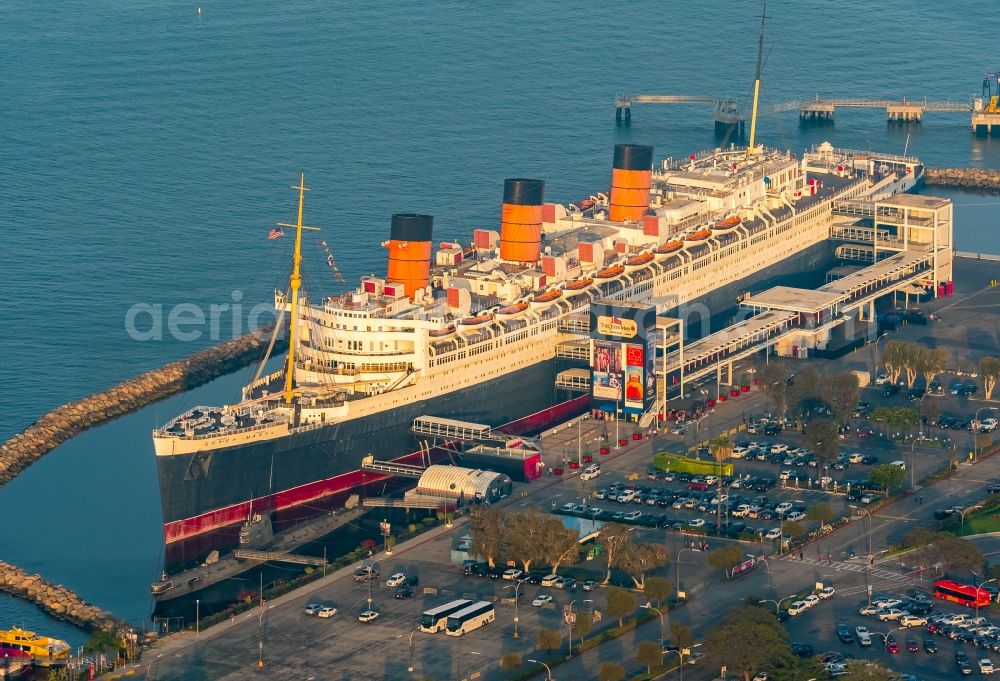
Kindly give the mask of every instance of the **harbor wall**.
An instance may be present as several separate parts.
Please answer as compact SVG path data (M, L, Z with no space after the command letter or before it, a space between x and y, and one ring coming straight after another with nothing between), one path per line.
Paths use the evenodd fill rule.
M0 561L0 591L34 603L48 614L57 619L66 621L87 630L102 629L108 631L129 629L130 625L115 617L110 613L84 601L66 587L49 583L37 574L30 575L11 564Z
M91 428L144 407L154 402L188 390L261 359L270 338L272 328L262 328L239 337L207 348L192 355L118 384L102 392L62 405L44 415L0 446L0 486L5 485L26 468L63 442ZM287 349L287 341L276 341L275 351Z
M992 169L976 168L926 168L923 182L927 185L987 191L1000 191L1000 171Z

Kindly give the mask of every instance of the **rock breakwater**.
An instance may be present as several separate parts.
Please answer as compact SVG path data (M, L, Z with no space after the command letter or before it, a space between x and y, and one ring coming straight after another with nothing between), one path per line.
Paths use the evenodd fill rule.
M0 446L0 486L4 485L33 463L63 442L91 428L170 396L198 386L261 358L270 336L271 329L263 328L246 334L238 338L218 344L119 384L107 390L61 406L44 415ZM276 342L276 350L283 350L288 344L281 341L281 348Z
M34 603L54 618L66 621L87 630L101 629L111 631L128 628L128 624L95 606L87 603L66 587L49 583L37 574L30 575L13 565L0 561L0 590L23 599Z
M959 188L993 192L1000 192L1000 171L991 169L977 168L927 168L924 177L925 184L929 185Z

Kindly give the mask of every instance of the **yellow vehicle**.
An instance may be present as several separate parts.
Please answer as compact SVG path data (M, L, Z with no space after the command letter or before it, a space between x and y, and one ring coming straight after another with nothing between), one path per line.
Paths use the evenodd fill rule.
M9 630L0 630L0 648L5 649L19 650L32 655L34 664L44 666L66 664L70 658L71 647L64 641L36 634L36 633L15 627Z

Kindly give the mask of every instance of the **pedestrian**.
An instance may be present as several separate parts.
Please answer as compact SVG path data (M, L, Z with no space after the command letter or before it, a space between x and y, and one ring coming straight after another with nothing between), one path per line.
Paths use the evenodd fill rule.
M828 564L831 564L832 566L832 553L830 552L827 553Z
M802 550L800 549L799 553L800 557L800 561L804 561L804 555Z
M822 560L822 552L821 548L817 548L817 560Z
M923 499L922 495L918 497L918 500L919 504L922 504Z

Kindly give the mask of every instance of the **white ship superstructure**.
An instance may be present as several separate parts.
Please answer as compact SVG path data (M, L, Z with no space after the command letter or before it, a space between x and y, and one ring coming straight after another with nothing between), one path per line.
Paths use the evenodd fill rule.
M848 199L874 199L911 189L923 173L918 159L844 152L825 144L800 158L790 153L760 148L752 155L743 147L712 151L678 161L667 159L649 173L645 202L633 219L611 220L616 193L594 195L581 206L542 203L540 181L508 180L506 208L538 207L540 233L534 262L503 258L508 222L499 230L477 230L470 248L446 242L431 250L436 263L406 283L379 277L363 277L359 289L313 302L302 293L297 302L293 393L290 400L284 391L288 368L261 378L245 388L243 403L219 409L197 408L197 417L181 416L153 434L158 456L185 454L286 436L297 431L368 416L452 392L554 358L557 344L579 337L568 332L596 298L654 302L660 311L674 309L788 259L830 237L833 202ZM429 227L419 235L426 243L394 238L386 244L391 251L431 245ZM516 203L518 182L537 189L534 205ZM619 144L617 154L651 157L651 148ZM275 292L276 309L291 313L291 301L285 292ZM429 224L427 216L396 216L415 221Z

